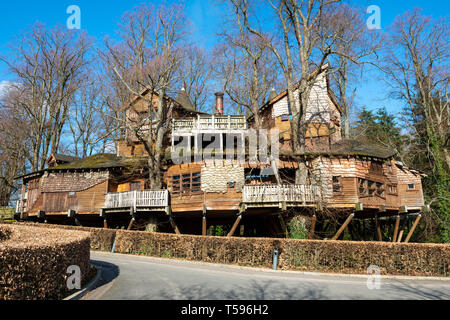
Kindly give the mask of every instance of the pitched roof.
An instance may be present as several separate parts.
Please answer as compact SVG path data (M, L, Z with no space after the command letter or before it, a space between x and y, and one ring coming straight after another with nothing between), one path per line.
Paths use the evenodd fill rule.
M177 99L172 98L166 95L165 98L173 101L176 103L176 107L179 107L183 109L188 112L195 113L204 113L202 112L197 111L193 108L192 104L189 99L186 92L185 93L185 97L180 96L180 91L177 98ZM131 99L129 103L124 104L120 109L125 110L131 106L143 96L147 95L148 94L150 90L146 88L141 91L139 96L135 96ZM158 96L158 93L154 92L154 95Z
M146 158L129 158L119 157L115 154L98 154L92 156L77 160L73 162L63 164L22 175L18 176L14 178L15 180L44 174L42 173L48 172L64 170L100 169L119 168L130 168L142 166L147 162Z
M54 153L54 154L51 155L49 159L53 156L55 159L55 160L68 163L76 161L81 159L79 157L66 155Z
M268 101L262 106L260 107L260 111L261 111L269 106L274 104L282 99L287 96L288 93L287 88L286 90L277 95L273 95L272 91L270 93ZM343 114L343 110L342 108L337 101L333 93L329 87L328 77L327 79L327 87L328 85L327 91L331 101L334 104L341 114ZM329 68L329 64L328 63L322 66L322 70L327 70ZM298 88L300 84L300 81L293 85L294 90ZM318 72L318 70L315 70L310 74L310 78ZM249 118L251 119L253 116L252 114Z

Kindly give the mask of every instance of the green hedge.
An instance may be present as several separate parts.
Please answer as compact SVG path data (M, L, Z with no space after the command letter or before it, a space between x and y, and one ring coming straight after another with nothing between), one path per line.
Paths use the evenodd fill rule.
M58 230L8 224L9 225L0 225L0 233L2 237L0 244L0 300L34 300L63 299L68 292L67 285L67 268L72 265L80 266L81 282L85 281L90 269L90 247L89 234L85 232Z

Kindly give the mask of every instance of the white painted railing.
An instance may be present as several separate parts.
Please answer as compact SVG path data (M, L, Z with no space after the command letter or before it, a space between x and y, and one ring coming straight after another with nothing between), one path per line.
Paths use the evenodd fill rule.
M190 132L194 130L247 130L247 125L245 116L234 115L222 116L213 115L209 116L201 116L199 114L197 118L178 118L172 120L172 128L173 132Z
M243 187L243 203L268 203L287 202L294 203L292 202L305 203L314 203L320 200L320 187L315 185L248 185Z
M128 208L128 207L136 209L137 208L167 207L168 205L169 194L168 190L147 190L143 191L136 191L116 193L108 193L106 197L105 208L109 209L118 208Z

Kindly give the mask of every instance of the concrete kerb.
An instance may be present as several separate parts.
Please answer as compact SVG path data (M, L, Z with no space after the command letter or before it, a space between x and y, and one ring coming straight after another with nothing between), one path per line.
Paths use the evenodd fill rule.
M81 298L88 292L92 290L98 283L101 277L102 272L101 268L91 265L92 266L97 269L97 271L96 275L93 280L88 283L85 287L71 295L63 299L64 300L77 300Z
M251 271L256 271L279 274L286 274L333 277L345 277L366 279L371 275L367 274L350 274L332 273L312 272L288 270L275 270L267 268L254 267L212 263L172 258L163 258L150 256L136 255L117 253L112 253L101 251L92 251L98 254L113 255L130 256L145 259L150 259L163 262L186 263L194 265L213 266ZM450 284L450 277L417 276L388 275L379 275L380 279L405 280L432 281L448 281Z

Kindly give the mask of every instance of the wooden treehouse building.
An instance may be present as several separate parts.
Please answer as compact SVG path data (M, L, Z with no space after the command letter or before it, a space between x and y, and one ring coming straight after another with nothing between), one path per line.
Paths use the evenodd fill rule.
M395 152L372 143L341 138L341 109L329 88L326 68L316 80L307 109L306 151L300 154L292 151L291 136L291 115L286 91L279 94L272 92L268 101L260 109L261 122L268 135L277 137L275 144L278 154L277 158L267 162L251 156L252 144L249 133L256 127L253 117L223 115L223 94L217 92L215 113L211 115L195 111L183 89L176 99L168 98L174 105L170 130L164 141L164 182L162 190L149 190L148 185L147 153L133 132L127 131L124 139L117 142L117 154L101 154L82 159L58 155L51 155L46 169L17 177L23 180L21 197L17 204L17 219L96 226L137 228L141 222L152 230L157 225L157 231L207 235L209 226L229 225L228 235L263 236L287 236L286 224L292 218L299 215L307 218L310 238L320 238L314 231L317 222L331 217L341 225L331 238L336 240L352 219L372 219L376 226L376 238L381 241L380 220L391 219L396 224L390 241L401 241L403 232L400 227L400 219L415 216L414 224L404 241L408 241L425 208L420 173L395 160ZM141 98L135 98L126 107L127 119L141 120L149 117ZM306 164L308 181L302 185L295 184L295 173L300 163Z

